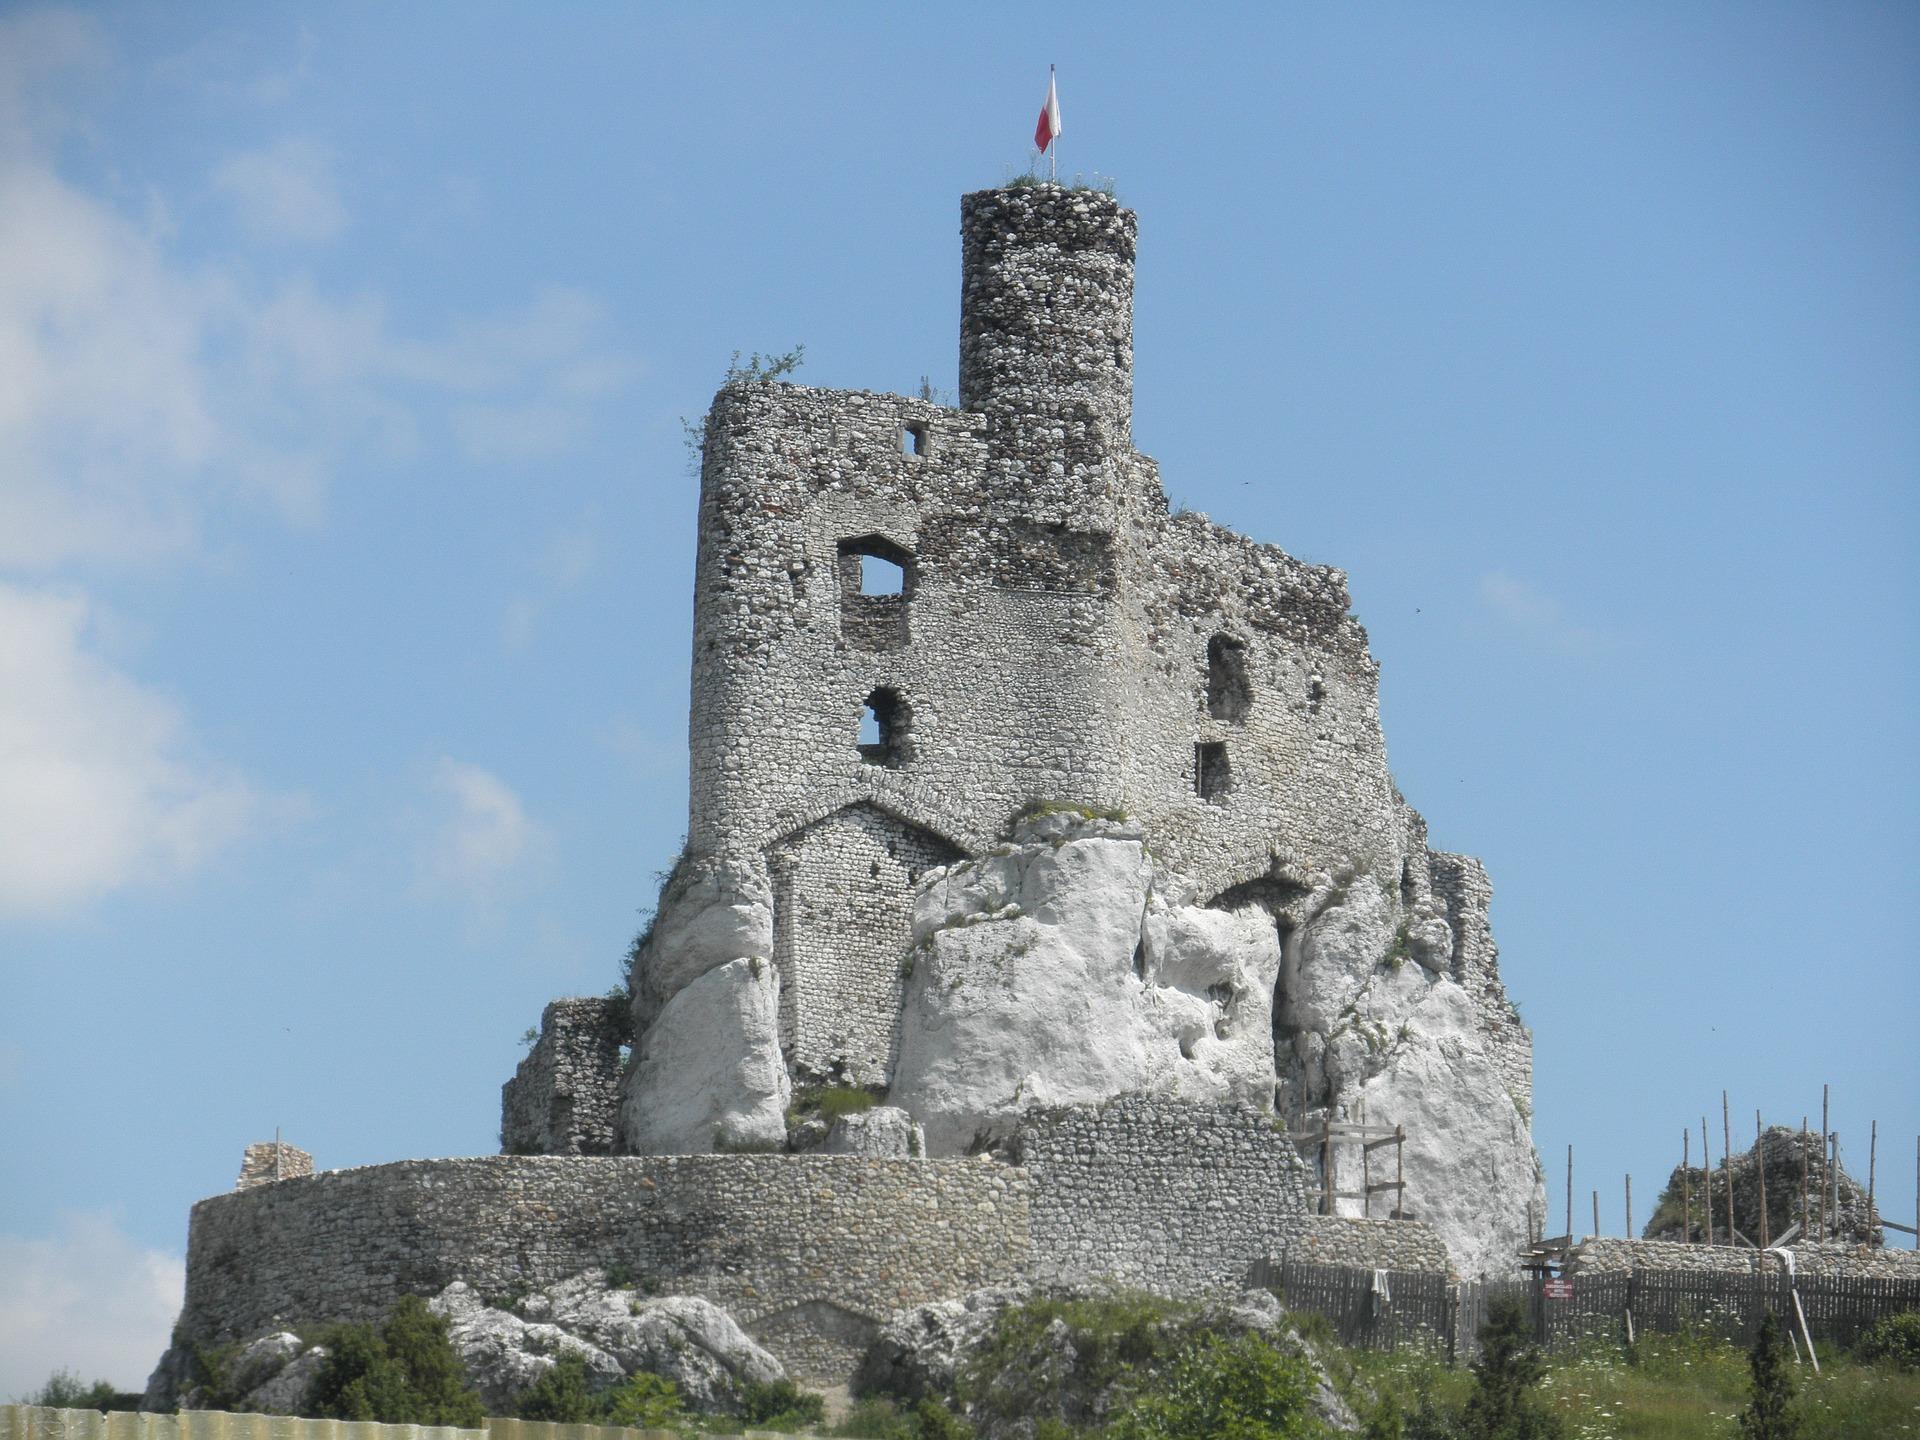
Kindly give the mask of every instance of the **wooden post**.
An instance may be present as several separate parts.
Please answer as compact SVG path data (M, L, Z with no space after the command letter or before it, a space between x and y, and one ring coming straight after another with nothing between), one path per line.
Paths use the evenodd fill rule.
M1711 1161L1707 1120L1703 1115L1702 1119L1703 1161L1703 1180L1706 1193L1705 1197L1706 1243L1710 1247L1715 1244L1711 1178Z
M1756 1141L1755 1154L1759 1188L1760 1216L1760 1248L1764 1250L1770 1247L1770 1228L1765 1173L1764 1134L1760 1110L1756 1109Z
M1334 1187L1333 1137L1331 1113L1330 1107L1323 1120L1322 1148L1323 1152L1323 1214L1331 1216L1335 1213L1333 1195Z
M1731 1146L1730 1137L1730 1114L1727 1092L1723 1089L1723 1178L1725 1182L1729 1236L1729 1245L1734 1244L1735 1221L1730 1163Z
M1395 1133L1396 1147L1396 1164L1395 1219L1405 1219L1405 1202L1406 1198L1404 1178L1404 1143L1405 1135L1404 1124L1397 1124Z
M1916 1173L1915 1203L1914 1226L1916 1251L1920 1251L1920 1138L1916 1138Z
M1829 1104L1830 1100L1830 1086L1823 1083L1822 1132L1823 1171L1826 1167L1830 1126ZM1826 1240L1830 1219L1827 1202L1827 1182L1823 1174L1818 1211L1819 1239Z
M1868 1221L1869 1228L1873 1227L1877 1220L1877 1213L1875 1201L1875 1187L1877 1152L1877 1119L1871 1122L1870 1135L1869 1182L1867 1191Z
M1803 1240L1812 1238L1808 1229L1809 1213L1809 1162L1807 1149L1810 1138L1808 1132L1808 1118L1803 1116L1801 1152L1802 1166L1802 1185L1800 1201L1800 1223Z
M1363 1128L1361 1139L1362 1167L1363 1172L1362 1181L1363 1219L1371 1221L1371 1194L1370 1161L1371 1145L1368 1136ZM1365 1111L1363 1102L1360 1113L1360 1117L1364 1127Z
M1828 1168L1828 1183L1831 1189L1831 1223L1835 1238L1838 1237L1841 1222L1838 1184L1839 1168L1837 1131L1830 1140L1831 1153Z
M1570 1244L1572 1239L1571 1211L1573 1188L1573 1146L1569 1144L1567 1150L1567 1173L1565 1203L1566 1219L1566 1234Z
M1625 1238L1631 1240L1635 1238L1632 1220L1632 1196L1631 1177L1628 1173L1625 1177Z
M1690 1132L1683 1128L1683 1161L1681 1173L1682 1185L1682 1244L1691 1243L1690 1170Z
M1600 1235L1600 1212L1597 1188L1592 1193L1593 1227L1593 1233L1596 1238Z

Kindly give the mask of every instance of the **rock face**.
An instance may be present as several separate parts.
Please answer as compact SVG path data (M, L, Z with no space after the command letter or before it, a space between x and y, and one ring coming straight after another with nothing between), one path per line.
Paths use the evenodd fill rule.
M899 1059L890 1098L924 1125L930 1153L949 1154L1001 1144L1029 1108L1096 1103L1136 1091L1275 1109L1291 1123L1307 1124L1324 1115L1407 1127L1408 1208L1441 1233L1462 1273L1505 1272L1526 1241L1540 1180L1526 1120L1495 1067L1471 997L1447 972L1445 905L1430 898L1413 904L1350 866L1287 876L1287 884L1221 907L1177 903L1181 882L1158 867L1136 831L1121 823L1056 814L1020 823L1011 846L927 876L916 905L913 968L904 999ZM1336 1189L1359 1189L1359 1150L1336 1149Z
M819 1153L888 1157L917 1157L926 1154L924 1134L906 1110L890 1106L883 1106L838 1119L832 1126Z
M1137 830L1114 822L1053 815L1021 823L1010 847L929 875L915 902L913 969L906 991L892 1099L924 1124L931 1154L952 1154L1006 1140L1027 1108L1091 1103L1140 1090L1173 1093L1197 1100L1238 1100L1270 1107L1273 1083L1271 1003L1281 955L1274 925L1256 911L1228 912L1169 906L1155 891L1156 871Z
M221 1407L250 1413L291 1415L299 1412L311 1384L329 1353L324 1346L309 1346L292 1332L278 1331L260 1335L238 1348L230 1360L226 1378L228 1396ZM163 1356L149 1380L139 1408L148 1412L209 1408L209 1402L222 1398L208 1395L192 1379L194 1368L191 1347L173 1346Z
M430 1302L430 1309L448 1319L451 1340L491 1412L507 1412L518 1395L567 1354L581 1356L592 1388L607 1388L638 1371L650 1371L673 1381L690 1408L719 1412L733 1408L741 1383L784 1379L784 1368L745 1334L725 1311L707 1301L690 1297L643 1298L631 1290L608 1287L601 1272L590 1272L519 1299L510 1310L490 1306L465 1284L455 1283Z
M786 1143L785 1109L791 1093L778 1039L778 979L770 961L752 957L730 960L697 976L669 1000L639 1042L622 1124L633 1148L642 1153L665 1154L778 1150Z

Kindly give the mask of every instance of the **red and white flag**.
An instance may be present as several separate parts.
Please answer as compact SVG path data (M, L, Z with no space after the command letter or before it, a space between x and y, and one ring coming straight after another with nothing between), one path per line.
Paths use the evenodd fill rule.
M1058 101L1053 67L1050 66L1050 72L1047 96L1039 115L1034 136L1034 144L1043 155L1062 132L1061 112Z

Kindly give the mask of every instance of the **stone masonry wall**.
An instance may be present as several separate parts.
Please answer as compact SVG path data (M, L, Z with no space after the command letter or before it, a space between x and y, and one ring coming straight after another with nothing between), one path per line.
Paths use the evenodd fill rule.
M313 1158L309 1153L283 1142L276 1141L250 1145L244 1150L242 1167L235 1185L235 1190L246 1190L259 1186L314 1174Z
M892 1310L1014 1279L1028 1264L1029 1187L1026 1173L986 1160L890 1160L841 1156L681 1156L677 1157L506 1157L408 1162L334 1172L204 1199L192 1211L181 1340L216 1341L258 1334L265 1327L377 1318L405 1293L432 1295L457 1278L489 1296L550 1283L589 1268L622 1265L655 1293L698 1293L724 1306L784 1362L803 1376L843 1380L874 1326Z
M802 1083L823 1081L885 1087L892 1072L914 885L923 872L958 860L960 852L948 843L869 804L857 804L814 822L775 846L771 856L775 923L774 956L781 983L780 1040L791 1073Z
M1097 1107L1033 1113L1017 1135L1016 1156L1032 1176L1033 1263L1040 1278L1065 1279L1106 1276L1156 1291L1177 1291L1244 1283L1254 1258L1283 1248L1308 1212L1308 1172L1295 1147L1265 1114L1247 1108L1202 1106L1136 1094Z
M1573 1249L1570 1264L1572 1271L1602 1272L1647 1269L1746 1274L1764 1266L1768 1273L1777 1273L1783 1266L1776 1253L1740 1246L1685 1244L1676 1242L1596 1237ZM1797 1274L1883 1278L1920 1278L1920 1252L1855 1245L1813 1244L1785 1247L1794 1255Z
M1273 1258L1316 1264L1450 1274L1453 1268L1445 1243L1431 1227L1419 1222L1316 1215L1305 1216Z
M510 1154L602 1155L616 1150L616 1130L624 1047L632 1040L631 1004L621 996L559 999L544 1008L538 1040L502 1090L501 1149Z

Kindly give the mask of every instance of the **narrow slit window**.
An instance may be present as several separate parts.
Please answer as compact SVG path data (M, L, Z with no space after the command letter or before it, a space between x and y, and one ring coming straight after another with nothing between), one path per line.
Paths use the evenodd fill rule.
M1230 787L1230 770L1226 744L1219 742L1202 742L1195 746L1195 791L1201 798L1211 803L1223 803Z
M1226 635L1215 635L1209 640L1207 653L1208 661L1207 707L1210 718L1236 723L1244 720L1251 705L1252 689L1248 673L1246 645Z

